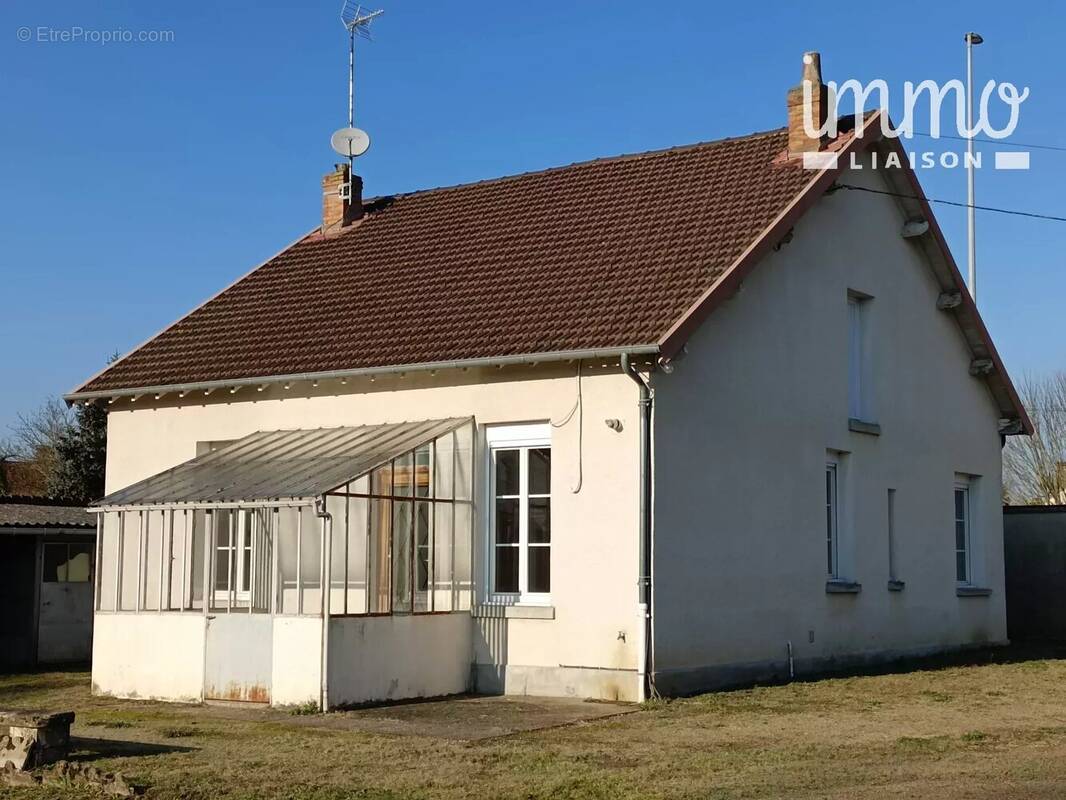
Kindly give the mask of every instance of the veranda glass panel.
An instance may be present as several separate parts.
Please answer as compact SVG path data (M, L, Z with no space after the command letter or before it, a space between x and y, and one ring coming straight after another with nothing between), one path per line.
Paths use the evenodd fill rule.
M438 498L451 500L454 482L453 475L454 433L450 433L437 439L435 443L435 460L433 465L434 471L433 483L434 495Z
M473 482L473 434L471 425L464 425L455 431L455 499L460 500L472 500Z
M110 512L99 515L103 518L100 536L101 540L99 545L100 563L97 568L99 574L98 583L97 607L103 611L114 611L116 607L115 589L118 566L120 513L116 512Z
M408 453L394 460L393 465L393 475L394 485L393 494L404 497L412 496L414 476L413 469L413 455Z
M393 503L392 571L392 611L402 613L412 611L412 529L413 503L398 500Z
M317 517L313 508L305 507L301 509L302 523L301 570L303 599L302 614L320 614L322 607L321 578L322 536L322 520Z
M427 502L415 502L415 522L414 526L415 546L414 559L415 575L414 610L418 612L432 611L430 586L434 564L432 560L433 553L431 536L432 504Z
M370 505L369 561L370 567L369 581L370 601L369 613L381 614L390 612L391 582L390 556L392 533L392 502L388 500L372 499Z
M346 584L347 586L348 544L347 528L350 522L346 517L348 510L348 502L344 496L326 496L326 510L331 516L331 549L329 554L330 572L330 613L335 615L345 613Z
M453 597L452 577L453 517L453 505L446 503L435 503L433 507L434 522L433 527L433 543L434 563L432 584L433 588L433 611L452 611Z
M282 614L293 615L298 613L299 599L297 584L298 569L297 564L299 509L293 508L280 508L278 514L278 537L279 589L279 609Z
M146 522L145 545L142 559L143 575L143 609L158 610L159 606L161 584L160 575L163 557L164 537L164 511L149 511L145 513Z
M346 614L360 614L368 612L367 569L369 514L369 499L356 497L347 499L347 603ZM353 489L359 488L353 484Z
M414 452L415 488L415 494L419 497L432 497L431 479L432 475L432 444L420 448Z
M454 610L459 611L470 610L472 602L472 504L457 502L454 506L455 523L454 528L454 551L455 599Z
M190 559L190 568L188 572L188 581L189 609L203 609L204 591L206 536L206 512L202 510L188 512L191 524Z
M135 610L137 606L138 595L139 561L139 551L142 532L141 526L143 517L142 512L128 512L123 515L124 520L121 541L121 585L119 593L120 598L119 609L129 611Z

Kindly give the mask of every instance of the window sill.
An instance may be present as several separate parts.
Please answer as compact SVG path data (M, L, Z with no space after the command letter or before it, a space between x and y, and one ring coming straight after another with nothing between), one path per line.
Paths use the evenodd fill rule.
M483 603L474 608L472 616L476 618L534 619L551 620L555 618L555 606L525 605L506 605L499 603Z
M861 583L836 579L831 579L826 582L825 590L827 594L856 594L861 592Z
M958 586L956 589L956 595L959 597L986 597L992 595L992 589L987 587L967 586Z
M900 580L889 580L887 583L887 587L888 591L893 592L902 592L905 587L905 582Z
M881 435L881 428L879 424L865 421L854 418L849 418L848 423L848 427L850 431L870 435L877 436Z

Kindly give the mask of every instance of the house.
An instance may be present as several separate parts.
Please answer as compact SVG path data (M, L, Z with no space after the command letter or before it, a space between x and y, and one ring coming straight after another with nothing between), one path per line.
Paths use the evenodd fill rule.
M1004 507L1005 585L1008 633L1012 641L1066 641L1066 609L1060 601L1066 589L1066 505L1020 505Z
M0 499L0 609L0 671L14 671L50 664L88 661L91 653L93 614L93 562L96 519L82 508L63 501L3 495Z
M795 89L784 129L428 191L362 200L362 183L342 166L324 178L323 224L73 391L68 400L109 404L107 496L94 507L101 521L93 682L98 692L122 696L338 705L473 691L631 700L1005 641L1000 485L1002 437L1028 431L1029 422L908 163L875 169L900 143L880 137L875 113L860 137L850 122L833 142L806 138ZM803 152L839 153L838 163L805 170Z

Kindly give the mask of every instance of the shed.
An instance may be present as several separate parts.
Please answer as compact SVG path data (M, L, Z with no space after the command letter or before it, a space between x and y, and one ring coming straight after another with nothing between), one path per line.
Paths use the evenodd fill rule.
M0 497L0 666L1 671L25 669L39 665L72 662L86 662L90 659L93 627L92 591L94 571L95 518L80 506L66 501L23 497Z
M1011 640L1066 640L1066 607L1061 600L1066 594L1066 505L1028 506L1004 506L1005 581L1008 633Z

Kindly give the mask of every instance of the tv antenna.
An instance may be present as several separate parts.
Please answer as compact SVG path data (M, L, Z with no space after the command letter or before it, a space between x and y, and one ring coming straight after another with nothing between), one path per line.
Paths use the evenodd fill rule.
M370 28L371 22L382 14L383 10L372 11L351 0L344 0L341 12L341 19L349 35L348 127L336 131L331 138L331 145L337 153L348 158L349 164L349 176L351 176L354 158L363 154L369 149L370 141L367 133L354 126L355 40L357 36L371 41Z

